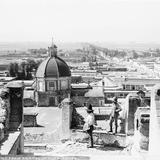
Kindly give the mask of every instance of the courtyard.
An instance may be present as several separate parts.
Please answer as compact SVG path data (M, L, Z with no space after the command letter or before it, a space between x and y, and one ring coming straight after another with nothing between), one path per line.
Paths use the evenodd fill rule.
M39 156L56 156L54 155L63 156L89 156L93 158L93 159L99 156L104 157L102 158L106 157L114 159L133 159L137 158L137 157L134 156L138 156L138 158L138 159L146 156L146 152L140 152L142 153L136 155L131 153L130 151L124 148L120 148L96 144L94 148L87 148L87 141L86 137L84 133L80 134L80 133L73 130L71 135L72 135L70 139L64 141L60 139L60 134L58 131L58 127L59 129L62 116L61 118L61 113L59 108L55 107L39 107L35 108L24 108L30 112L38 112L37 121L38 126L36 127L25 127L24 130L24 139L25 153L33 154ZM86 114L84 108L78 108L76 112L80 113L84 118ZM103 122L98 122L98 126L99 125L106 130L107 125L106 127L107 122L105 121L101 121ZM94 108L95 112L97 112L96 108Z

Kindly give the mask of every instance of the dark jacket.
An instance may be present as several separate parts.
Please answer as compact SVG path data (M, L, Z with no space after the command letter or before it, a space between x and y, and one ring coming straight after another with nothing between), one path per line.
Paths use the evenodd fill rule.
M113 103L113 107L111 112L110 117L114 118L119 116L119 112L122 110L121 106L117 103Z

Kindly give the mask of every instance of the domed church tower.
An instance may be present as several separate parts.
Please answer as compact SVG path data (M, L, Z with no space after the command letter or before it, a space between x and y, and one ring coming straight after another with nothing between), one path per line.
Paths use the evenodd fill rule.
M45 59L39 66L36 73L36 100L38 104L38 106L57 106L63 99L68 97L70 96L71 84L71 73L69 68L67 64L62 59L57 56L57 47L56 45L52 43L51 47L48 47L48 58Z

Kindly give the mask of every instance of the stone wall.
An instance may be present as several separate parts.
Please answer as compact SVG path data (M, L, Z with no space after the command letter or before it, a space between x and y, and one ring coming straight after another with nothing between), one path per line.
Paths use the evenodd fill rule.
M69 90L65 90L63 91L58 91L52 92L54 91L50 92L38 92L37 94L38 98L37 99L39 108L40 107L45 107L54 106L58 106L59 103L64 99L68 97L68 94L70 94L70 91Z
M93 107L99 107L100 105L100 101L103 101L105 99L103 98L99 98L91 97L77 96L72 96L72 100L75 102L77 107L80 107L84 105L84 103L88 102L86 103L91 104L92 104Z
M72 130L74 128L82 128L85 122L84 123L84 118L77 112L75 106L73 106L72 113L72 117L71 126Z
M74 101L77 107L82 107L86 101L85 97L83 96L72 96L73 103Z
M136 136L136 133L139 137L136 139L138 140L139 148L144 150L148 150L149 142L149 128L150 112L150 108L148 107L140 107L138 108L137 109L137 110L135 114L135 121L134 119L135 127L134 136Z
M70 98L65 98L61 103L60 107L61 109L61 119L62 117L61 122L61 137L62 139L66 139L70 138L71 132L71 126L72 118L73 106Z
M133 135L134 133L134 123L135 113L137 109L137 100L135 99L129 99L129 106L128 121L128 129L127 133L130 135Z
M37 119L36 121L37 114L24 114L24 127L36 127L37 125Z
M0 92L0 139L1 141L4 137L4 134L9 128L10 112L10 108L9 97L9 91L6 89L1 89Z
M149 122L145 122L144 124L144 121L141 125L140 130L140 136L141 134L140 143L140 148L144 150L148 150L149 144Z
M38 106L49 106L49 102L48 95L46 93L42 93L38 92Z
M16 154L19 152L23 153L23 83L19 83L15 81L9 83L5 86L8 88L4 88L0 90L0 124L1 128L0 135L2 141L0 143L0 154L4 153L5 154L10 154L8 151L13 151L11 154ZM2 137L3 135L3 139Z
M127 128L128 126L127 134L130 135L134 135L135 126L134 124L135 120L134 122L136 112L138 107L140 106L139 101L140 100L136 97L131 97L129 98L129 102L128 106L129 104L128 108L129 106L128 113L128 119L127 126L128 124ZM150 105L150 99L146 98L145 99L145 103L146 101L148 106Z

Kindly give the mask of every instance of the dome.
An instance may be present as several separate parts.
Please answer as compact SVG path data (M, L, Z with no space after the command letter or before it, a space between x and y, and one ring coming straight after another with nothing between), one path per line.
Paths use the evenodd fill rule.
M51 56L49 57L40 64L37 70L36 75L37 78L45 78L49 77L53 78L64 77L70 77L71 75L71 74L70 70L68 66L65 62L65 61L60 58L56 56Z

